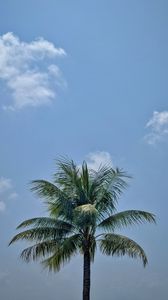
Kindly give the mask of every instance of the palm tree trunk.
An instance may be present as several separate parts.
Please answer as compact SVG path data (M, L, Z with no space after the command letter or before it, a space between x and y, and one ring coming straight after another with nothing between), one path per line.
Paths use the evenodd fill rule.
M90 300L90 263L91 265L90 260L90 254L88 250L84 252L84 256L83 271L83 300Z

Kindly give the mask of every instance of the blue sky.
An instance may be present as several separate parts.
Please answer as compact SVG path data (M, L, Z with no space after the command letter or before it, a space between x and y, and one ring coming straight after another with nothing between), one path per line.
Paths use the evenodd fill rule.
M166 239L167 233L167 202L168 188L166 171L168 167L168 91L167 87L168 73L168 2L163 0L119 1L108 0L100 1L65 1L43 0L32 1L6 0L0 6L0 132L1 139L0 172L0 285L2 300L41 299L79 299L82 285L82 261L80 257L75 258L70 264L65 266L59 274L47 275L38 264L26 265L18 259L19 251L24 247L22 243L7 249L7 245L18 223L24 219L45 214L46 210L41 200L34 197L29 190L29 182L33 179L45 178L50 180L55 168L55 159L60 155L67 155L72 158L79 164L85 158L94 169L101 162L110 162L115 166L123 167L133 178L128 189L121 198L118 210L133 208L148 210L157 215L157 226L149 225L128 229L124 232L137 241L144 247L149 258L149 264L145 270L140 263L127 258L119 259L108 258L97 254L92 273L92 299L128 299L147 300L166 299L168 281L167 262L168 243Z

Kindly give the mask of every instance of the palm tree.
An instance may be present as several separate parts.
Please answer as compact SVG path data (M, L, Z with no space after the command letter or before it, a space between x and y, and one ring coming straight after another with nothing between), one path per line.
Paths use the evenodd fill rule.
M127 255L133 258L140 258L145 266L147 263L147 258L143 249L134 241L125 236L115 233L115 230L130 225L139 224L145 221L150 222L155 222L155 216L148 212L137 210L130 210L119 212L115 211L118 198L127 185L126 180L129 176L124 172L118 168L114 169L108 166L100 166L99 171L88 170L87 164L83 162L82 167L78 167L73 161L64 158L57 161L57 172L54 176L53 183L45 180L36 180L32 182L32 191L36 192L40 197L44 198L48 208L49 217L39 217L27 220L21 223L17 228L22 229L30 226L30 228L19 233L12 238L10 244L20 240L26 240L34 243L22 251L21 256L26 262L33 261L40 259L43 266L51 271L59 271L61 266L65 263L70 261L71 257L79 253L83 255L83 300L90 300L90 274L91 264L94 260L97 245L103 254L111 256L115 255L120 256Z

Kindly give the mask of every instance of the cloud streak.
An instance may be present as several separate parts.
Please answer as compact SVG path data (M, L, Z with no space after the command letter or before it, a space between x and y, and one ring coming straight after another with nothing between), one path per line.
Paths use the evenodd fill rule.
M89 169L98 170L102 165L113 166L112 159L110 153L105 151L95 151L97 152L92 152L87 155L86 158L87 164Z
M12 187L11 179L2 177L0 179L0 193L6 192L7 191L11 189Z
M158 142L163 141L168 134L168 111L163 111L161 112L155 111L154 110L153 115L149 121L147 122L146 127L149 131L149 133L145 135L145 137L144 138L147 143L151 145L155 145Z
M0 80L5 82L7 89L10 91L12 99L12 103L3 105L3 109L19 110L27 106L35 106L33 107L49 104L56 98L56 87L65 84L59 67L55 63L55 59L66 56L65 49L55 47L54 44L42 38L40 38L28 43L22 41L14 34L8 32L0 37Z

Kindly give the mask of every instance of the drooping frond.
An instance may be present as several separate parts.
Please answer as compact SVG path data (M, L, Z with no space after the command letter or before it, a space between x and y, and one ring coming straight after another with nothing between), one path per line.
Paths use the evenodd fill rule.
M50 255L54 253L59 244L60 242L61 244L61 240L48 240L50 241L41 242L27 248L22 251L20 256L25 262L36 261L43 258L44 259L45 257Z
M31 191L36 193L39 197L45 198L51 200L59 198L63 199L66 198L66 197L62 190L59 188L54 184L46 180L34 180L31 182L32 186Z
M147 258L145 253L143 249L134 241L130 239L125 236L114 234L104 234L102 239L100 239L100 250L101 250L103 254L110 255L115 255L120 256L127 255L130 257L134 258L138 258L138 257L142 260L144 267L147 263Z
M63 229L59 229L51 227L37 227L19 233L13 237L9 244L9 245L15 242L20 240L37 241L48 241L46 240L61 238L69 234L69 230Z
M109 230L111 231L115 230L117 228L121 228L129 225L140 224L146 222L153 223L151 222L155 223L155 216L152 214L145 211L135 210L129 210L121 212L120 212L113 215L107 218L100 223L99 222L98 228L106 229L108 232Z
M37 227L45 227L45 226L54 228L58 229L62 229L70 232L71 231L74 229L75 230L74 226L71 224L62 220L57 219L48 217L36 217L38 218L34 218L23 221L20 225L18 225L17 229L18 229L30 226Z
M48 209L52 216L59 216L66 219L70 219L72 215L72 211L75 206L75 201L71 196L70 194L67 195L63 190L59 188L54 184L44 180L35 180L33 181L32 182L32 188L31 190L36 193L41 197L47 200L46 202L48 207Z
M71 257L76 254L79 249L80 251L81 245L81 236L80 234L76 234L64 239L56 250L52 256L44 260L42 263L44 267L45 268L46 268L50 271L59 271L61 266L70 261Z
M114 201L117 201L119 196L123 193L124 189L128 186L126 179L131 178L128 174L127 174L121 169L117 168L115 169L111 169L111 178L109 180L109 188L113 196Z

